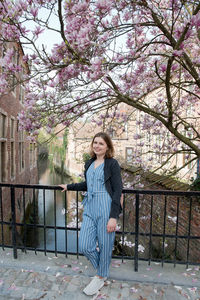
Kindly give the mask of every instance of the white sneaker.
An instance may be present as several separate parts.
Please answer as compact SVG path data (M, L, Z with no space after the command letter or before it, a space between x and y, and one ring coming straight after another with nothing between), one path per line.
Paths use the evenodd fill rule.
M104 286L104 282L107 278L106 277L102 278L100 278L97 276L95 276L88 285L84 288L83 292L87 295L94 295Z

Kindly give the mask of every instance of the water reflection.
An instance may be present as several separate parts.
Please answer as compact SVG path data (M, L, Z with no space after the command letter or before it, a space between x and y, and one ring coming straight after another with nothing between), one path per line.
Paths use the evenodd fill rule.
M71 207L72 213L68 213L66 216L64 197L64 193L57 191L45 190L45 196L43 190L39 190L38 199L38 220L39 224L49 226L60 226L65 227L65 218L67 218L67 223L72 222L73 218L73 213L75 209L73 205L76 195L74 192L67 192L67 208ZM46 250L51 250L55 251L55 247L59 251L65 251L67 246L67 252L77 252L77 244L76 240L77 234L75 230L67 230L67 244L66 246L65 230L61 229L48 229L44 230L43 228L38 230L38 240L39 242L38 247L44 250L46 242ZM55 172L52 172L48 166L47 168L40 173L39 184L44 185L58 185L62 183L71 183L71 177L66 177L62 180L60 175Z

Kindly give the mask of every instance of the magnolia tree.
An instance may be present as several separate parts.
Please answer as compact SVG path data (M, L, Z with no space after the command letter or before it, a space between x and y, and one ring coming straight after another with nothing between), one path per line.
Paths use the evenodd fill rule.
M200 5L199 0L101 0L94 1L86 0L15 0L0 1L0 38L1 44L5 42L21 42L25 53L23 60L30 63L30 74L20 78L24 83L26 90L25 109L19 116L21 126L35 136L40 127L46 127L49 131L57 124L62 122L66 127L74 120L88 113L92 114L104 110L106 119L114 117L124 123L129 117L129 113L111 115L121 103L126 103L129 107L128 111L137 110L141 112L141 116L137 123L141 130L140 134L134 134L135 140L141 140L140 144L143 148L142 136L145 132L149 134L162 137L162 144L155 144L153 149L166 155L165 163L176 153L187 152L193 154L192 159L200 158L199 112L200 86ZM8 91L9 76L14 74L19 81L20 66L12 62L12 48L8 48L1 59L3 70L0 80L0 91L2 95ZM51 47L40 41L45 32L49 33L47 40L51 40L57 35L55 42Z

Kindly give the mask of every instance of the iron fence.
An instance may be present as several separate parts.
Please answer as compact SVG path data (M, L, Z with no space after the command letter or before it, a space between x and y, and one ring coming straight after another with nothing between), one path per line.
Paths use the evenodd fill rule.
M200 192L188 191L190 192L176 191L123 189L124 199L123 208L123 212L120 217L119 222L120 226L116 232L115 248L113 252L113 258L130 259L134 261L134 270L138 272L138 261L143 260L150 262L158 262L162 264L166 263L180 264L191 265L200 264L198 249L200 249L200 237L199 232L200 220L199 216L200 208ZM9 184L0 183L0 246L3 248L12 248L14 258L17 258L17 251L20 249L26 252L27 250L40 251L45 253L52 252L56 255L59 253L70 254L81 255L79 252L78 237L81 223L80 218L81 214L80 209L80 192L74 192L75 196L75 205L73 208L73 214L75 211L75 221L74 226L70 225L68 212L69 208L67 193L63 193L63 205L62 209L64 217L64 224L59 225L59 217L57 213L57 197L61 190L59 186L37 185ZM53 195L51 202L53 208L51 222L47 221L46 211L49 204L47 193L51 191ZM69 251L69 232L73 232L73 241L76 244L75 251ZM63 249L59 249L58 244L58 232L62 232ZM40 193L40 199L42 219L38 217L38 193ZM27 216L28 204L31 204L32 210L31 220ZM37 240L38 232L42 235L43 245L38 245ZM47 239L50 232L53 248L48 248ZM30 242L30 232L34 241Z

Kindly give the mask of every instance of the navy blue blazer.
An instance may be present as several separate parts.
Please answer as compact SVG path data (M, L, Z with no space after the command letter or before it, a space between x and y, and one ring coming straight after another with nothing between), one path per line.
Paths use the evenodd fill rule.
M105 158L104 167L104 181L106 189L110 196L112 200L111 206L110 217L111 218L118 218L120 213L122 209L120 204L120 200L123 186L122 185L121 170L119 164L116 159L112 158ZM87 191L87 186L86 173L89 167L93 162L96 158L91 158L90 160L86 161L85 166L84 174L85 178L85 181L78 183L67 184L67 189L69 190L82 191Z

